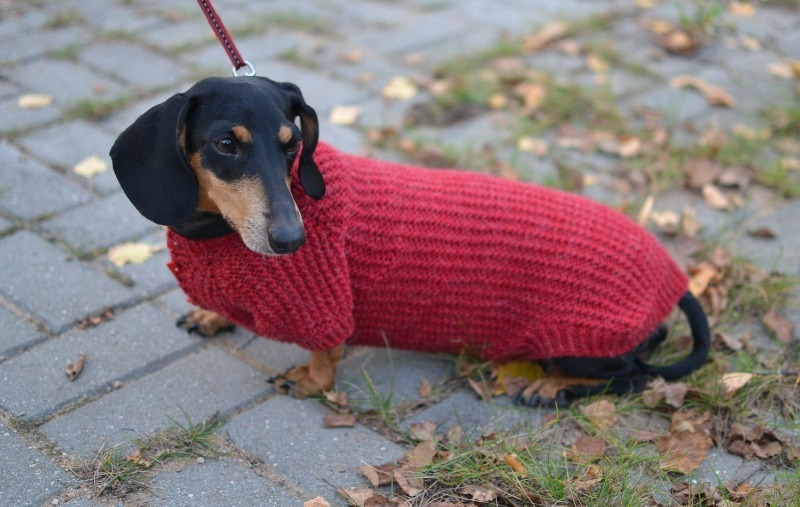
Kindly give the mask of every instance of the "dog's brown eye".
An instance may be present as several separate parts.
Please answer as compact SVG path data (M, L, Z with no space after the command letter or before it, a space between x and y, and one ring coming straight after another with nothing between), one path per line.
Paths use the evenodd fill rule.
M286 145L286 149L287 153L292 154L298 151L300 147L300 140L298 139L294 139L289 141Z
M214 143L216 148L221 152L226 154L230 154L234 153L236 149L236 145L232 139L228 137L223 138L219 139Z

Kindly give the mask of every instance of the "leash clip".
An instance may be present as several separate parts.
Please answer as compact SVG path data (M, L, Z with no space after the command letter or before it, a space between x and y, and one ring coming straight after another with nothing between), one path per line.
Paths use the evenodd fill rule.
M256 74L254 67L248 60L244 60L244 65L238 68L234 66L232 69L233 76L237 77L241 77L243 76L248 77L255 76ZM238 70L245 67L248 68L241 74L239 74Z

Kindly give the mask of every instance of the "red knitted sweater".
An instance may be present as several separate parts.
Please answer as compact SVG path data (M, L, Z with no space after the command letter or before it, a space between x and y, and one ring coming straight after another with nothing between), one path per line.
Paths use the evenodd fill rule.
M687 278L653 237L622 214L581 197L546 188L458 170L430 170L346 155L321 142L314 156L327 183L326 196L315 202L294 185L293 190L306 227L307 243L295 254L273 258L249 251L236 233L208 240L188 240L169 230L170 267L192 303L213 311L262 336L292 342L312 351L326 349L344 343L457 353L463 350L483 358L609 357L629 352L657 328L687 289Z

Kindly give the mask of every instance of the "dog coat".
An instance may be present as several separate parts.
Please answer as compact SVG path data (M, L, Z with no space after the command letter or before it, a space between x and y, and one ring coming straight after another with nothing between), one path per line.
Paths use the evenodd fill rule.
M317 202L304 194L297 182L295 163L292 190L306 227L307 243L289 256L264 256L248 249L236 233L205 240L189 240L169 229L170 268L192 303L215 312L258 335L297 344L309 350L325 350L344 343L452 353L466 352L484 359L518 358L536 360L563 357L611 357L630 352L658 327L688 288L685 275L651 234L618 212L579 196L538 186L460 170L434 170L378 161L342 153L321 142L314 155L328 188L325 196Z

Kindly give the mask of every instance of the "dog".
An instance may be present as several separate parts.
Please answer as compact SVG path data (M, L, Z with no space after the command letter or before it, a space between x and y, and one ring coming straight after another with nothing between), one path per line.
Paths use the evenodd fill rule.
M144 113L119 136L110 152L115 173L125 194L144 217L166 226L171 269L196 309L178 320L179 325L208 336L237 324L262 336L298 344L311 352L310 363L290 369L276 381L298 397L332 389L345 343L472 355L482 359L523 359L549 362L567 375L586 379L560 390L555 398L528 392L522 403L547 404L599 392L622 393L642 390L650 377L677 379L699 368L709 356L710 340L707 319L698 301L689 293L685 275L652 235L622 214L582 197L529 184L456 169L426 169L344 154L320 141L317 116L296 85L258 77L207 78ZM650 366L644 360L667 335L662 323L676 305L686 314L693 336L692 352L673 365Z

